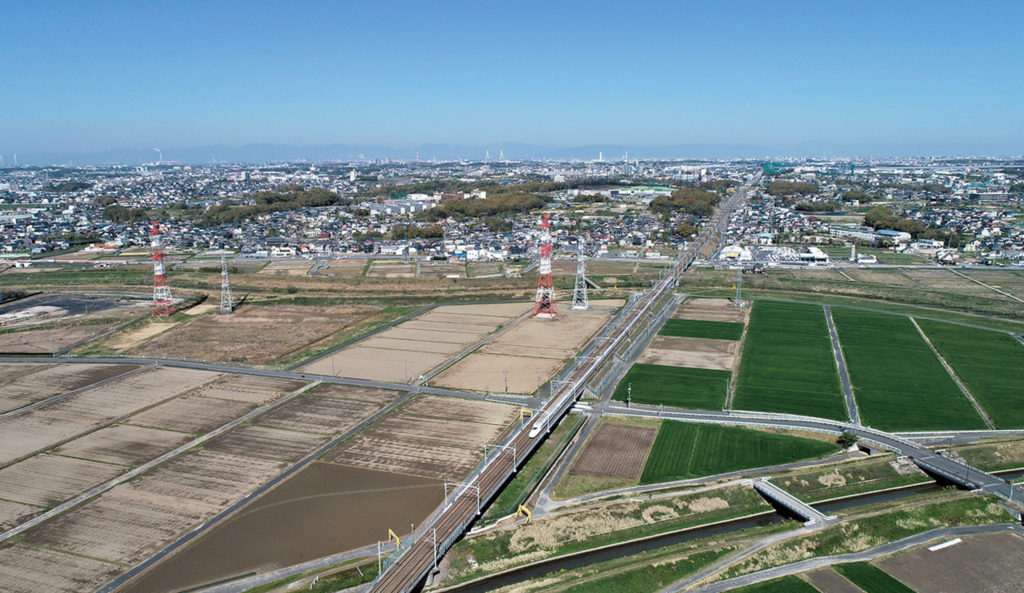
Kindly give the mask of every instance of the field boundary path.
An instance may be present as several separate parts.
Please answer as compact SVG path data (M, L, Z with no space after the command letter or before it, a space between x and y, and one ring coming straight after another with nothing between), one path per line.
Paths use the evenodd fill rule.
M845 399L849 417L851 422L857 425L861 424L859 412L846 364L845 357L843 353L834 322L830 305L825 304L823 307L831 341L841 385Z
M963 527L942 528L920 533L864 551L846 554L813 558L778 567L768 569L713 583L692 590L693 593L719 593L737 588L836 564L865 561L872 560L940 539L973 535L1011 531L1024 535L1024 528L1014 524L999 524ZM689 578L662 589L660 593L677 593L714 573L708 573L699 579Z
M1012 294L1006 292L973 278L956 270L951 268L946 268L950 271L957 275L986 288L1007 297L1020 303L1024 303L1024 300L1021 299Z
M980 405L955 371L949 364L934 345L930 339L918 324L914 317L908 317L923 339L929 346L944 368L986 423L992 429L996 429L995 424Z
M144 472L230 430L258 415L277 407L320 384L316 382L304 386L288 395L258 408L240 417L144 464L88 491L28 521L0 534L0 542L15 536L43 522L115 487L120 484L130 480Z

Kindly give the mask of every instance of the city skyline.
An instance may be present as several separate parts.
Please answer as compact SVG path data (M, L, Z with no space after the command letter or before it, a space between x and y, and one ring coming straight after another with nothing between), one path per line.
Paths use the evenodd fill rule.
M522 157L595 159L603 148L628 148L639 157L681 157L1018 155L1024 152L1022 55L1012 36L1024 9L1011 2L990 3L983 12L963 2L939 2L920 7L871 3L840 9L800 2L682 7L670 4L624 8L617 4L519 5L514 9L466 4L439 6L299 3L287 6L228 3L138 7L117 2L75 7L45 2L28 5L4 3L5 23L0 30L11 49L0 57L6 80L0 88L0 151L7 165L15 152L23 164L94 160L89 156L161 148L167 161L233 160L227 155L174 157L174 148L245 147L255 144L295 147L376 147L409 154L424 146L457 147L448 154L420 154L421 158L483 158L487 148L527 145ZM678 154L650 149L684 147ZM572 154L587 147L595 154Z

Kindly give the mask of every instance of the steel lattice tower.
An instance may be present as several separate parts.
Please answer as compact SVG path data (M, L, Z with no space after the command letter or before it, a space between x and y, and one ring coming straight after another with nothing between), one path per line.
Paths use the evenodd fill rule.
M553 285L551 260L552 252L549 217L546 212L542 219L542 229L540 241L540 247L539 280L534 310L533 317L553 319L557 316L557 308Z
M154 268L154 289L152 307L152 315L165 316L175 313L175 307L165 273L164 254L159 223L154 221L151 228L151 243Z
M572 309L577 310L585 310L589 308L589 303L587 291L587 285L585 277L585 264L584 241L581 236L578 243L579 249L578 248L577 268L573 298L572 305Z
M220 313L231 313L233 309L229 274L226 257L222 257L222 287L220 309Z

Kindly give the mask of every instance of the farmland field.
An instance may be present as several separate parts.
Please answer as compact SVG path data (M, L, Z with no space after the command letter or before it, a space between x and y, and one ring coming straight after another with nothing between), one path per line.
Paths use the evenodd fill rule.
M740 340L744 327L744 323L685 319L668 319L658 335L682 337L702 338L726 340Z
M730 376L728 371L637 363L633 365L617 386L613 396L614 400L625 401L631 385L632 402L695 409L721 410L724 404Z
M943 357L951 366L998 428L1024 428L1024 376L1019 372L1024 365L1024 345L1009 334L922 319L917 322Z
M738 409L799 414L846 420L847 414L840 386L824 312L820 306L766 301L756 301L753 307L742 354L737 380L733 408Z
M657 428L610 423L605 422L599 425L569 470L569 475L584 475L635 480L639 479L645 461L658 432Z
M819 593L815 587L795 576L784 577L736 589L731 593Z
M833 315L863 422L876 428L893 431L953 429L985 429L986 425L908 318L901 316L861 311L839 307L833 309Z
M834 570L855 584L866 593L914 593L914 590L910 588L880 569L866 562L856 562L847 564L839 564L834 567Z
M661 426L640 480L644 484L657 483L712 475L744 469L780 464L821 457L836 451L839 447L821 441L732 427L665 421Z

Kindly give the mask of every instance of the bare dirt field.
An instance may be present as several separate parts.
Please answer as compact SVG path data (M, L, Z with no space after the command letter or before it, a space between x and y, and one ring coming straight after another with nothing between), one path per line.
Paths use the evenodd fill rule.
M482 458L482 446L493 441L505 429L501 419L512 417L516 411L515 407L502 404L488 404L482 407L479 402L469 402L455 398L423 398L406 405L399 413L388 415L344 443L327 457L327 461L379 471L390 471L426 477L460 479ZM461 420L457 417L479 418L486 417L490 423ZM412 415L412 411L429 414L434 417Z
M185 396L176 398L128 418L126 422L134 425L197 434L206 433L227 423L255 409L256 405L243 402L192 396Z
M174 328L176 324L164 319L157 320L149 319L140 322L100 340L96 344L115 353L125 352L164 332ZM95 344L90 344L86 348L90 348Z
M366 262L362 260L329 260L326 264L326 268L322 268L319 273L323 274L332 275L343 278L361 277Z
M43 508L7 501L0 500L0 532L5 531L29 519L38 514L43 512ZM1 577L0 582L3 582Z
M182 311L183 315L194 316L209 313L219 310L219 304L216 304L207 302L199 304Z
M246 402L257 404L264 404L278 399L303 387L305 383L301 381L281 379L251 375L233 374L202 386L193 393L206 397Z
M602 423L597 428L569 470L569 475L581 475L638 480L658 431L653 428L606 423Z
M78 593L95 590L121 572L122 568L114 564L74 555L34 547L22 544L8 544L0 546L0 581L7 593L36 593L43 591L50 593Z
M727 370L732 370L740 342L724 340L676 337L672 336L657 336L639 359L640 363L696 368Z
M947 269L938 269L916 268L914 269L900 269L901 272L922 287L931 290L969 295L979 295L1001 300L1010 300L1008 297L955 274Z
M219 507L223 507L251 491L285 468L286 464L265 460L243 457L210 451L201 450L176 457L133 480L132 484L138 489L163 495L198 501Z
M532 393L562 368L563 364L562 359L548 358L538 358L477 352L466 357L436 377L431 384L459 389L484 392L503 393L505 389L505 377L507 372L509 393L527 395Z
M302 470L243 510L122 589L122 593L171 593L251 572L258 572L295 564L347 550L374 544L391 528L400 534L407 532L409 523L419 524L443 499L443 488L437 480L316 462ZM303 537L264 537L268 533L301 533Z
M0 334L0 354L46 354L55 353L72 347L82 342L90 340L103 333L116 327L117 322L70 325L52 329L41 329L29 331L20 331Z
M105 380L138 368L136 365L89 364L70 364L60 365L25 363L0 364L0 412L14 409L57 395L85 387L94 383Z
M399 262L387 262L375 260L367 273L367 277L388 278L415 278L415 264L407 264Z
M144 356L216 360L254 364L268 364L285 357L311 344L372 317L380 311L378 307L350 306L318 307L286 305L269 306L243 306L230 315L206 315L197 317L138 346L128 349L126 353Z
M884 284L888 285L909 287L915 285L914 281L895 270L887 271L847 267L843 268L843 272L850 277L859 282Z
M304 394L262 416L255 419L253 423L266 427L329 435L340 434L359 424L363 420L371 416L383 406L367 402Z
M822 593L863 593L863 591L841 576L829 567L806 573L807 580L813 584L816 589Z
M327 396L379 404L383 406L393 401L399 397L400 392L379 389L326 383L322 383L308 392L309 395Z
M746 323L749 317L749 307L741 308L734 307L729 299L705 298L687 300L673 313L672 318Z
M418 395L402 407L402 413L428 417L506 426L517 416L518 411L515 407L498 403L430 395Z
M269 428L258 426L242 426L231 431L226 435L204 445L204 449L244 456L250 456L277 461L295 462L319 446L327 442L329 436L294 431Z
M314 263L309 260L279 260L277 261L272 261L257 273L261 275L304 276Z
M193 439L192 435L183 433L121 424L117 424L88 434L65 444L54 451L58 454L104 462L125 465L140 465Z
M94 486L107 481L123 472L125 468L120 466L53 455L43 454L14 464L0 470L0 499L42 506L55 506Z
M932 593L957 593L968 591L975 593L1018 593L1024 580L1024 563L1019 562L1024 555L1024 538L1015 533L997 533L965 537L960 544L933 552L923 546L888 558L877 563L878 567L917 591Z
M0 419L0 466L39 450L49 448L75 436L98 428L105 423L173 397L218 377L217 373L160 367L130 376L11 417Z
M519 304L498 304L492 305L443 306L377 334L348 348L303 367L307 372L382 381L405 382L426 374L446 362L453 356L476 343L525 310L526 306Z
M554 320L527 318L489 342L436 377L434 384L455 388L477 391L503 392L505 388L505 372L508 372L508 389L509 393L526 394L532 393L561 369L565 361L569 359L607 323L608 315L592 311L580 312L569 310Z
M420 273L420 278L444 278L450 276L457 276L461 278L466 278L466 269L464 265L431 265L421 264Z

